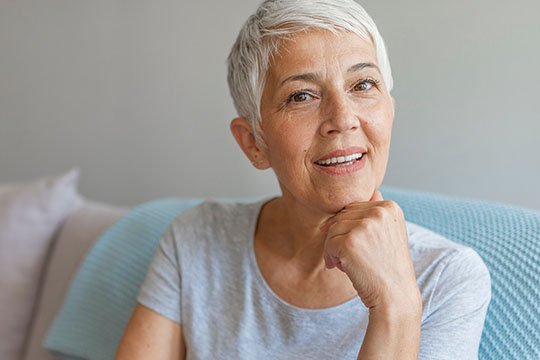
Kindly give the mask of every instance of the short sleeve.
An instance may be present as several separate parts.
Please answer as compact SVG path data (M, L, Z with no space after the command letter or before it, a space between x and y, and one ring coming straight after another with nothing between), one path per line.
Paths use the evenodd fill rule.
M427 314L422 323L419 359L441 360L446 359L459 359L463 360L478 359L478 351L486 314L491 297L491 279L487 268L479 255L472 249L467 247L450 256L439 276L428 306Z
M145 280L141 286L137 299L139 303L151 309L177 323L181 323L181 277L179 271L179 265L177 248L174 235L173 226L170 224L161 238L153 256L146 274Z

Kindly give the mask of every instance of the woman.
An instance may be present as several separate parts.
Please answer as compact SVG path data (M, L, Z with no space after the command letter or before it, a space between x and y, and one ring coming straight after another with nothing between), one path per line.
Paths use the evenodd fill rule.
M370 17L355 1L319 0L264 1L243 27L229 56L229 85L239 117L231 121L231 131L243 151L257 169L273 168L283 195L249 204L224 204L208 201L176 217L161 239L139 294L137 305L117 351L117 359L356 359L476 359L490 292L489 272L478 255L471 249L452 242L424 228L406 221L397 203L383 199L378 189L384 178L388 158L394 112L390 67L382 38Z

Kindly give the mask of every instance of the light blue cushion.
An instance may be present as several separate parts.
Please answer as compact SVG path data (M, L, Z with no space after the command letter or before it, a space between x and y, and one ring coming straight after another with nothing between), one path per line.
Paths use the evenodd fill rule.
M492 281L492 300L489 306L479 354L479 359L540 359L540 212L505 205L383 187L381 191L385 199L393 199L403 208L407 220L433 230L457 242L474 248L484 260L491 273ZM73 281L63 306L50 329L44 343L49 351L60 358L98 360L113 359L119 341L136 302L136 297L159 239L172 219L184 210L199 203L202 199L183 199L179 198L152 201L133 209L103 234L87 257ZM242 199L250 202L257 199Z

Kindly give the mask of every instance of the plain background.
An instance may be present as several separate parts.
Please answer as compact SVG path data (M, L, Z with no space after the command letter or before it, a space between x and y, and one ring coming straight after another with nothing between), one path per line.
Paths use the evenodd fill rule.
M88 198L118 205L133 206L149 200L174 196L199 197L236 197L266 195L280 192L272 170L256 171L240 151L229 131L230 120L236 115L227 89L225 60L241 26L259 3L252 0L207 1L29 0L0 0L0 182L24 181L61 173L76 165L81 171L79 191ZM512 204L540 210L540 113L537 108L540 101L540 1L532 0L379 1L369 0L360 2L375 20L387 44L395 83L392 94L397 101L390 157L384 185Z

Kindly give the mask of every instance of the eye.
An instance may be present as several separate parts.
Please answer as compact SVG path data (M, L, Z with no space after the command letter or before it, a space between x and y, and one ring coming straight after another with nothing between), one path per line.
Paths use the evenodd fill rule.
M373 86L378 86L379 82L379 81L371 79L367 78L369 79L363 79L359 81L354 85L353 90L362 92L370 90Z
M287 103L293 102L294 103L300 103L305 102L311 99L312 97L312 95L311 95L304 90L300 90L300 91L295 92L289 96L288 100L287 98Z

